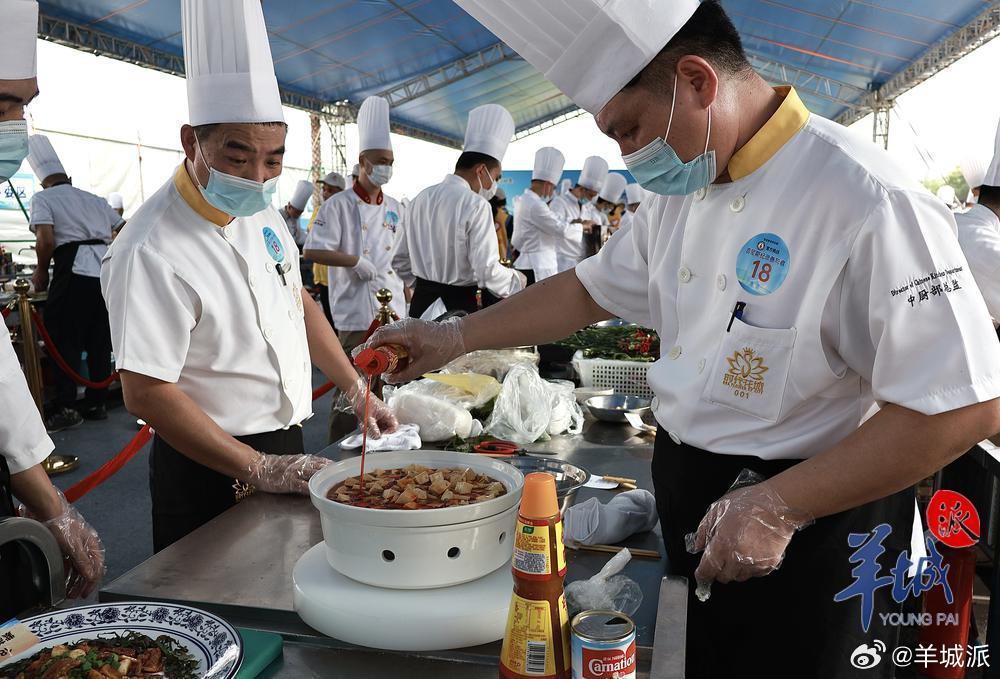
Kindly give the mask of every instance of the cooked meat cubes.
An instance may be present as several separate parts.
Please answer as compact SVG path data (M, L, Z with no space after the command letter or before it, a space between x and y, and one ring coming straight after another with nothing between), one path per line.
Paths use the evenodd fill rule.
M483 502L507 494L507 489L504 484L472 469L434 469L414 464L402 469L379 469L365 475L364 483L356 477L346 479L328 493L328 498L341 503L364 508L387 509L434 509Z

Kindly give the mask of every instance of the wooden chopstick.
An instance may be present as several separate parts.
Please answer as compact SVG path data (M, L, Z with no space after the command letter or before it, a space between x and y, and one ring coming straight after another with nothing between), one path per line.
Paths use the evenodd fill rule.
M622 477L602 475L602 479L613 482L624 483L637 484L637 479Z
M582 551L586 551L617 554L625 547L599 544L593 545L585 545L579 544L576 548ZM628 547L633 557L655 560L660 560L661 556L659 552L655 550L651 550L634 548Z

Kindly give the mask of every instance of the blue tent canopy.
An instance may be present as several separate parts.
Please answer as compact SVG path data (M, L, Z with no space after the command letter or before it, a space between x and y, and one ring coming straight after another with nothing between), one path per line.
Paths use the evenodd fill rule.
M577 107L525 62L450 0L264 0L263 4L278 79L287 104L319 112L338 102L352 110L368 95L379 94L390 98L396 131L453 146L461 144L467 112L481 103L498 102L510 109L520 135L575 112ZM848 122L868 112L881 99L890 99L1000 33L1000 1L952 0L946 3L924 0L722 0L744 38L747 51L758 70L771 81L794 83L813 112ZM41 33L47 39L177 74L183 74L179 0L41 0Z

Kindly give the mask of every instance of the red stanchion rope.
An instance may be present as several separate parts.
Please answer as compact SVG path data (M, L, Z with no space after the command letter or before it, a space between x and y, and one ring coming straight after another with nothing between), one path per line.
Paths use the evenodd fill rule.
M5 319L9 316L12 311L12 307L4 307L2 311L2 318Z
M143 448L153 435L151 429L148 424L143 426L136 436L116 455L97 470L65 491L66 500L71 503L75 502L116 473Z
M336 386L331 382L329 381L313 390L312 397L313 402L318 399L333 389Z
M32 320L42 339L50 356L64 373L72 380L82 386L94 389L105 389L112 383L120 378L117 371L113 372L109 377L99 383L84 378L74 371L59 352L51 338L41 318L36 310L32 309Z

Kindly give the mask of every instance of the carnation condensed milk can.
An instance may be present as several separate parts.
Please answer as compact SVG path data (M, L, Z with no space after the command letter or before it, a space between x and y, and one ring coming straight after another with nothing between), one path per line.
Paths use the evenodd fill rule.
M582 612L574 617L571 625L572 637L572 679L636 679L636 632L634 622L626 615L613 611L592 610Z

